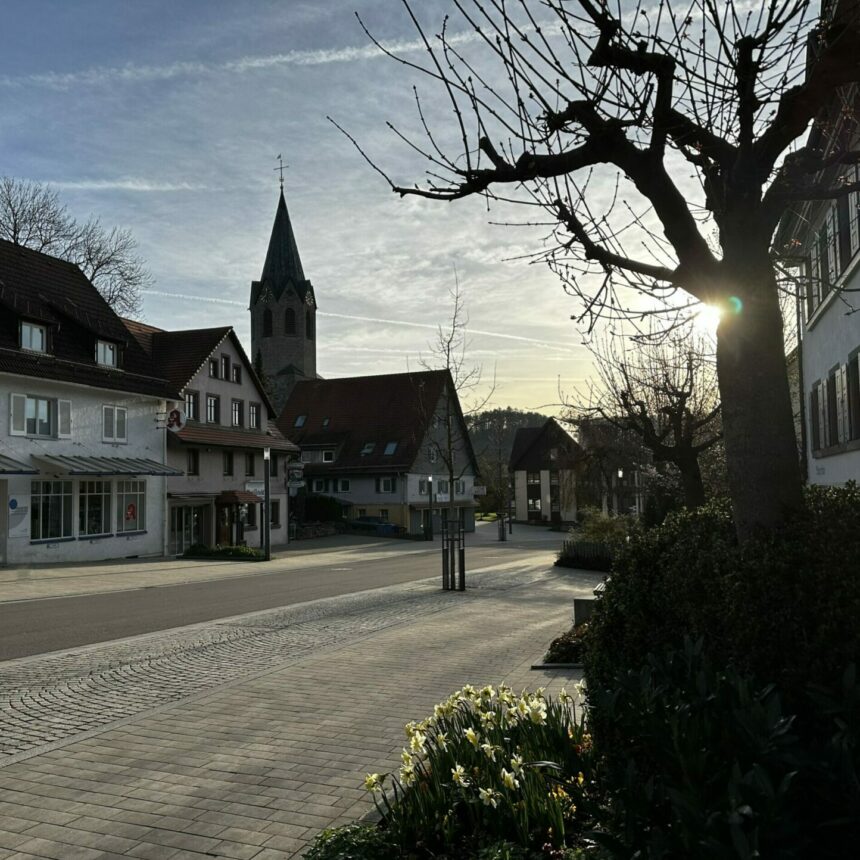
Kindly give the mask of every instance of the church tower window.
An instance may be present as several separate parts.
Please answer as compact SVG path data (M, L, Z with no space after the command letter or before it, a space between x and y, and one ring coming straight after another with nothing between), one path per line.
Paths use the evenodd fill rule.
M305 320L306 322L306 337L309 341L314 339L314 321L312 312L310 310L306 310Z
M273 321L271 309L265 308L263 315L263 331L262 333L263 337L271 337L273 333Z
M290 308L285 309L284 326L284 333L287 335L296 335L296 317L294 309Z

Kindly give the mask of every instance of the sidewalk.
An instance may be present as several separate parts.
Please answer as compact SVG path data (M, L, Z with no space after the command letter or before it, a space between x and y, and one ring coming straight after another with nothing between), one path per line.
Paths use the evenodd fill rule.
M321 827L352 821L371 806L361 786L364 773L396 768L406 720L426 717L433 704L464 684L509 683L515 688L547 686L551 693L578 680L578 672L528 671L552 638L569 625L572 598L593 588L594 577L551 570L532 573L526 582L514 575L486 575L464 594L442 592L430 585L385 588L395 613L384 626L374 629L370 611L355 614L355 628L337 640L295 658L268 645L269 668L176 703L164 705L63 742L49 752L30 751L26 757L0 768L0 859L108 860L133 857L167 860L198 860L214 857L254 860L296 859ZM304 642L313 629L332 631L331 614L318 609L299 639ZM262 612L244 622L251 629L266 628ZM297 627L273 627L288 633Z

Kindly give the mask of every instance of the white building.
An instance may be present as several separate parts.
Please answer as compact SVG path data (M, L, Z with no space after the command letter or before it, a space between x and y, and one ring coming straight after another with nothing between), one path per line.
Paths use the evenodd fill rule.
M180 473L166 465L165 411L168 400L177 396L167 381L153 374L148 359L104 300L75 265L0 240L0 564L83 561L164 554L165 546L165 477Z

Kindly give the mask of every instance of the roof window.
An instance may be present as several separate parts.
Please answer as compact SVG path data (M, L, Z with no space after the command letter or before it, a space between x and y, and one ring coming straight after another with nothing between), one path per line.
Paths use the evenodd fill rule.
M27 322L21 322L21 348L27 350L43 353L47 351L47 330L45 326Z
M96 360L99 365L110 367L117 367L117 348L115 344L101 340L96 341Z
M375 449L375 442L366 442L360 452L361 456L371 455Z
M330 423L330 418L325 416L322 420L322 425L323 429L327 429Z
M396 451L399 442L393 441L389 441L386 445L384 451L384 456L392 456Z
M299 428L303 427L305 424L307 416L303 414L298 416L297 416L294 423L294 427Z

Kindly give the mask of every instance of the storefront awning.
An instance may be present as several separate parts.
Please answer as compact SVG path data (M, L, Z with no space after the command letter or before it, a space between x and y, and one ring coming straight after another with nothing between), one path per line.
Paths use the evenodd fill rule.
M216 497L215 502L218 504L255 504L263 502L263 498L251 492L243 490L232 490L225 491Z
M32 467L22 462L2 454L0 454L0 475L19 475L38 474L38 469Z
M44 463L49 470L54 470L59 474L100 477L119 476L183 476L183 472L149 459L138 458L105 457L87 456L39 455L36 459Z

